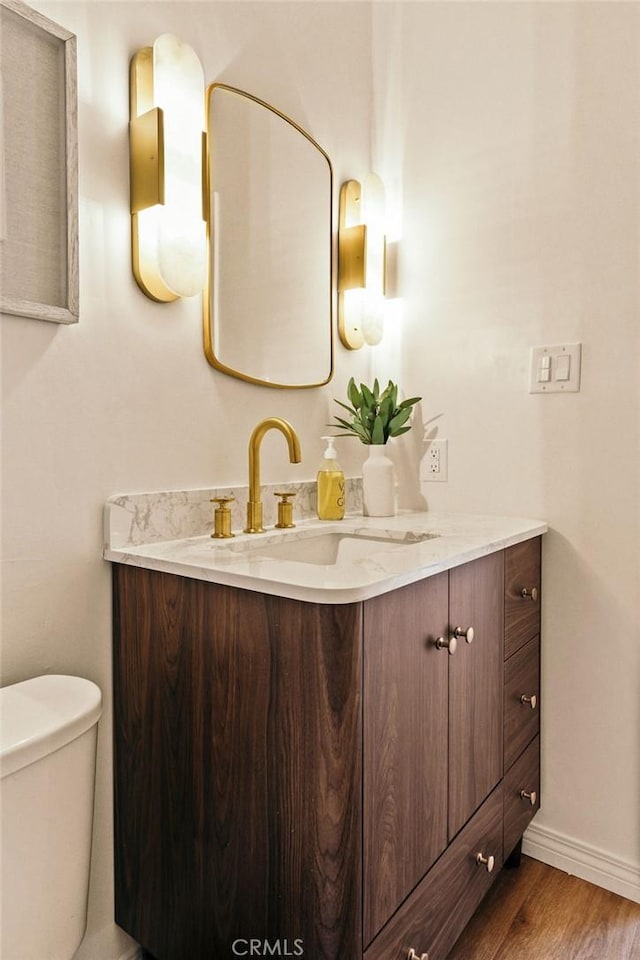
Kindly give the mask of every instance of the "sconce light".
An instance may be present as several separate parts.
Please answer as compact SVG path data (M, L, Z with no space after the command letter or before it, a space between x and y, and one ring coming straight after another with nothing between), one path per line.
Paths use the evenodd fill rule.
M341 187L339 204L338 321L339 334L343 345L349 349L359 349L364 343L375 345L381 341L383 333L383 312L385 289L386 255L385 218L385 196L382 181L376 174L369 174L362 185L356 180L346 181Z
M130 78L130 185L132 228L132 263L136 281L146 295L155 301L166 302L199 294L204 287L206 259L206 230L203 213L203 155L205 151L204 116L204 78L202 66L193 49L172 34L163 34L155 40L153 46L140 49L132 58Z

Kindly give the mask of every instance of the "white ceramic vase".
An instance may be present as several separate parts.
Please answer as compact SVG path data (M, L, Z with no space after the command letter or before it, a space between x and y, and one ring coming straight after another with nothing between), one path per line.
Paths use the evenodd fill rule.
M387 457L385 445L379 444L369 445L369 456L363 465L363 512L365 516L378 517L395 516L395 475L393 462Z

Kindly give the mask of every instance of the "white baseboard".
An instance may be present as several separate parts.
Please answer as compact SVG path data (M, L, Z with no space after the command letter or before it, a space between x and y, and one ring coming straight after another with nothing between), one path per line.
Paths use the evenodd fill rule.
M527 855L640 904L640 866L612 856L604 851L548 828L534 825L528 828L524 835L522 847L522 852Z

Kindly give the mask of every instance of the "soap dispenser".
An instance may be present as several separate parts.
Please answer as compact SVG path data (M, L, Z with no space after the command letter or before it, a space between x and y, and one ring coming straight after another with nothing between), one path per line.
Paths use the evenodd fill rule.
M333 442L334 438L325 436L321 438L326 441L327 445L324 456L317 474L317 512L319 520L343 520L345 513L345 484L344 475L338 463L336 451Z

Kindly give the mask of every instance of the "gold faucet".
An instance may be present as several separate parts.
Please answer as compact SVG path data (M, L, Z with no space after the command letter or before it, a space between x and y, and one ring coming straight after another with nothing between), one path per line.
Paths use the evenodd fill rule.
M260 422L253 431L250 438L248 450L249 458L249 500L247 504L247 523L244 533L257 533L264 532L263 519L263 506L260 497L260 445L265 434L271 429L278 429L285 437L288 443L290 463L301 463L301 453L299 439L292 425L286 420L276 417L271 417Z

